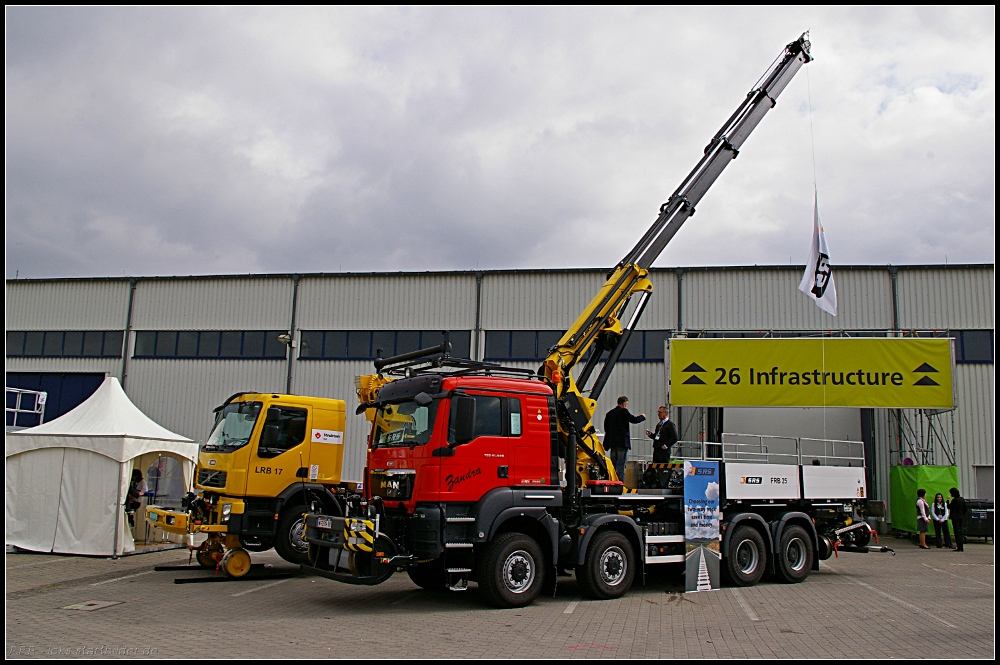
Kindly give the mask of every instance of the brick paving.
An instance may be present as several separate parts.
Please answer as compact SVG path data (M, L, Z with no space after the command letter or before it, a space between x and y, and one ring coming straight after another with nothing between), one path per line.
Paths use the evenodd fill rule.
M690 594L679 594L681 579L669 570L656 572L620 600L598 602L580 599L574 578L560 578L557 594L522 609L498 610L487 607L475 586L465 593L421 591L402 573L379 587L357 587L302 575L289 579L177 585L172 580L192 572L153 572L154 565L187 563L187 551L175 550L124 557L116 560L17 553L6 555L6 657L152 657L567 658L994 658L994 546L971 542L963 554L942 550L921 551L906 541L888 539L898 556L845 554L825 562L801 585L765 582L755 587ZM270 552L254 555L254 562L271 563L276 570L296 570ZM88 600L119 603L90 611L62 609Z

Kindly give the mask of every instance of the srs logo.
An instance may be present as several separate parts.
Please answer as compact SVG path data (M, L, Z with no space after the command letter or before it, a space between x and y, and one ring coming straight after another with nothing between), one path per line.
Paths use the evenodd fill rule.
M758 485L762 484L762 477L743 476L741 479L741 484L754 485Z

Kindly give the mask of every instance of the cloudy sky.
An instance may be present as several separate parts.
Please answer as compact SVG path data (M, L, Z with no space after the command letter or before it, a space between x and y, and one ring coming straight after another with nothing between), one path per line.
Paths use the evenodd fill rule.
M810 28L815 61L803 68L659 260L665 266L805 263L812 226L814 152L819 205L834 264L994 262L995 252L995 8L892 8L730 9L405 8L189 9L13 8L6 11L6 275L32 277L584 267L615 265L652 221L659 206L698 160L701 150L788 41Z

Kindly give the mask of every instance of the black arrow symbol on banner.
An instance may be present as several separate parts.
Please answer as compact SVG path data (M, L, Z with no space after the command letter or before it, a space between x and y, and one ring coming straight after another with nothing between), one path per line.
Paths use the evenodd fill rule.
M683 384L690 384L705 385L705 382L696 375L693 375L683 382Z
M707 371L696 363L696 362L693 362L681 371L686 372L704 372Z
M917 368L912 371L919 373L936 373L939 371L932 367L928 363L924 362Z

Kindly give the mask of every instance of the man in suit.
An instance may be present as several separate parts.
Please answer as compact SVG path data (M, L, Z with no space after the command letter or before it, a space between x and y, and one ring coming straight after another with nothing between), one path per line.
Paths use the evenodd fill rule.
M617 401L617 406L606 414L604 422L605 435L604 442L604 448L609 451L614 468L619 480L624 482L625 467L628 451L631 447L629 425L645 421L645 413L634 417L628 410L628 396L620 396Z
M653 440L652 446L653 450L653 463L668 463L670 460L670 452L672 447L678 440L678 434L675 426L669 419L669 413L666 406L659 406L657 413L659 420L653 431L646 429L646 435Z
M965 499L961 497L958 489L954 487L950 489L951 501L948 505L952 522L956 545L953 549L960 552L964 551L967 505Z

